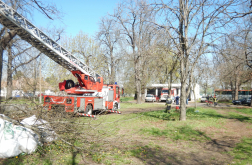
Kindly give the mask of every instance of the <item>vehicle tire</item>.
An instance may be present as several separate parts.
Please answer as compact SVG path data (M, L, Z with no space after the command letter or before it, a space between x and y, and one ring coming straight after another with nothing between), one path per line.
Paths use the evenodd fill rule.
M116 111L118 110L118 105L119 104L115 103L113 110Z
M72 80L66 80L65 89L69 89L73 87L74 87L74 81Z
M90 104L86 106L85 114L92 115L93 110L92 105L90 105Z

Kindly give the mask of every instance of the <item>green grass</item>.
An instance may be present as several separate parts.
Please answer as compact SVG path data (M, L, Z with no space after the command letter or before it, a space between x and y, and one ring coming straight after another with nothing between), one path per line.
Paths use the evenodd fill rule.
M135 100L134 99L134 97L121 97L120 100L122 102L126 102Z
M241 112L245 114L252 115L252 108L243 108L241 109L237 108L234 110Z
M235 163L234 164L244 165L251 164L252 160L252 138L243 138L241 142L237 144L235 148L230 152L229 152L234 158Z
M151 160L155 156L161 159L165 159L162 155L163 150L162 147L151 140L154 143L144 144L128 143L120 144L120 148L113 145L113 140L107 149L105 146L108 146L108 142L105 142L99 139L113 138L118 143L120 143L121 135L124 139L129 139L134 136L138 137L138 142L142 142L141 139L155 139L163 137L164 141L164 144L173 143L181 144L184 142L189 142L189 144L197 142L203 145L206 141L211 141L211 134L206 134L205 130L213 127L222 129L227 119L236 119L242 122L251 122L251 118L246 116L235 113L219 114L215 108L206 108L200 107L187 109L187 121L183 122L179 121L180 114L173 109L170 114L168 113L164 113L165 107L160 104L145 103L141 104L132 104L125 101L121 103L122 108L122 112L128 107L132 106L132 108L142 108L143 112L135 114L126 114L120 115L116 114L102 115L95 120L88 118L79 118L69 119L69 120L81 123L89 123L86 125L81 125L76 128L76 130L83 134L87 132L93 137L92 142L85 142L85 144L76 137L75 145L79 147L86 146L86 150L80 153L59 140L45 145L38 148L36 152L29 155L25 154L17 157L7 159L3 164L41 164L45 165L56 164L76 164L81 162L81 153L86 156L84 158L96 163L109 165L116 164L136 164L135 160L142 160L143 164L146 159ZM252 152L252 139L244 138L229 154L233 156L236 164L248 164L251 162ZM160 110L144 112L145 108L150 108L156 106L160 106ZM73 152L77 154L77 156L73 156ZM91 124L93 128L89 128Z
M126 102L128 103L122 103L120 104L121 108L122 111L127 108L140 108L144 109L152 107L163 106L165 110L165 105L153 103L144 103L140 104L132 103Z
M192 126L188 125L183 125L185 126L170 127L166 127L168 128L161 130L163 129L152 127L154 128L144 128L140 131L143 133L146 133L155 136L164 136L173 140L180 140L187 141L191 140L195 141L196 140L200 141L211 140L210 138L206 136L204 132L197 130L195 130Z
M252 123L252 118L247 116L242 115L234 112L229 112L227 117L230 119L236 119L242 122L247 122Z

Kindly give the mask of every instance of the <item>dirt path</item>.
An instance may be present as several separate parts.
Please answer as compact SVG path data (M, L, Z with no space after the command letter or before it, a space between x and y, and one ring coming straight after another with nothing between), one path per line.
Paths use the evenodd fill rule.
M228 150L229 151L233 150L237 143L241 142L241 139L245 137L252 138L252 129L247 129L252 127L252 123L242 122L236 119L231 119L225 118L225 122L221 128L211 127L201 128L200 131L205 133L205 136L209 137L212 140L207 140L206 142L194 141L170 141L170 139L164 136L154 137L150 137L146 138L138 134L131 134L129 137L126 132L121 132L124 136L127 146L138 146L142 147L144 151L150 155L146 157L142 156L137 157L134 161L139 165L144 164L157 164L162 165L171 164L178 165L183 164L187 165L218 164L223 165L232 163L233 157L228 154ZM236 107L244 108L244 106L237 106L222 104L220 104L216 107L214 107L219 114L226 115L230 112L235 112L245 116L252 117L251 115L244 114L231 108L238 108ZM161 106L152 107L143 109L131 108L124 110L123 114L135 113L165 109L165 103L155 103ZM208 107L205 103L199 103L198 106ZM151 144L154 146L161 146L160 148L150 147L145 147ZM194 103L189 103L188 107L194 107ZM122 145L118 145L117 147L122 148ZM158 126L158 124L153 123L153 125ZM176 104L171 107L175 108Z

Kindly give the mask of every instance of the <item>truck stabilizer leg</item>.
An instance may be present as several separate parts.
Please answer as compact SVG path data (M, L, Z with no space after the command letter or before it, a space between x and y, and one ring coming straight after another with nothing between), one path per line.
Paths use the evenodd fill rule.
M96 118L96 116L94 115L90 115L82 113L77 113L77 115L82 116L91 117L92 118Z
M116 113L121 114L121 112L119 111L107 110L107 112Z

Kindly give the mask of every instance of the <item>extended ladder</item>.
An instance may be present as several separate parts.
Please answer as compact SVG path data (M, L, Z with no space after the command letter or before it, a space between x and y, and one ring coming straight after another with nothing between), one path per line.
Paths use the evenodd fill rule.
M85 74L92 76L96 81L97 76L95 72L84 63L80 61L74 56L64 48L57 43L40 30L36 27L24 17L18 13L12 8L7 5L0 0L0 23L6 27L11 30L15 30L20 37L35 47L40 51L46 55L57 63L65 68L70 71L75 70L79 70Z

